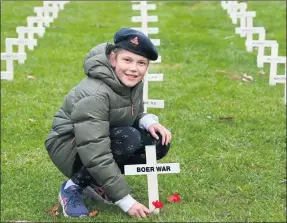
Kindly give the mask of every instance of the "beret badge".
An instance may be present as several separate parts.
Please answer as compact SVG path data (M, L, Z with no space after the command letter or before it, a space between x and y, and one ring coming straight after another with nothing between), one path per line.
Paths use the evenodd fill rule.
M138 46L139 44L139 40L137 36L133 38L130 40L130 43L135 46Z

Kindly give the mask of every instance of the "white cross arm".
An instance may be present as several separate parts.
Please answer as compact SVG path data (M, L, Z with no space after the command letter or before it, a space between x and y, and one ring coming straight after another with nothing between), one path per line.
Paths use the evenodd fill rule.
M156 46L160 46L160 39L150 39L152 43Z
M28 46L28 49L33 50L35 45L37 45L37 40L35 39L28 39L12 38L6 38L5 41L6 47L9 46L11 46L12 49L12 45L18 45L20 47L21 45L26 46ZM7 53L7 50L6 51Z
M143 104L150 108L164 108L164 100L158 100L150 99L146 99L148 100L144 100Z
M159 32L159 28L157 27L150 27L152 28L147 28L147 34L158 34ZM143 29L141 28L135 27L131 28L142 32L145 33Z
M132 16L131 21L135 23L138 22L146 21L149 22L158 22L158 16L149 16L145 17L141 16Z
M144 79L144 81L163 81L163 74L147 74Z
M137 5L132 5L132 10L146 10L144 9L149 10L155 10L156 9L156 5L154 4L147 4L146 7L141 5L142 4L135 4Z
M247 40L246 45L251 45L253 47L272 47L274 45L278 44L277 41L273 40L266 40L262 41L258 40L251 40L253 41L248 41Z
M55 6L51 7L34 7L34 11L37 15L39 17L48 17L52 19L52 21L58 17L59 8Z
M277 83L286 84L286 74L284 75L280 75L272 76L271 79L272 83L276 83L275 84Z
M252 27L248 28L244 27L236 27L235 29L235 33L238 34L243 34L241 33L245 34L250 33L256 34L265 33L265 28L263 27Z
M1 71L1 80L9 80L9 81L13 80L13 72L11 71Z
M61 10L62 10L64 9L64 5L70 2L71 1L43 1L43 6L46 7L55 6L59 8Z
M43 37L45 32L45 28L43 27L28 27L18 26L20 27L16 27L16 33L17 31L18 35L22 35L20 34L24 35L26 33L34 33L38 34L41 37Z
M245 12L238 12L233 14L234 18L249 17L256 17L256 11L247 11Z
M126 165L124 166L125 170L125 175L138 175L157 174L178 173L180 172L180 170L179 163L167 163L165 164L159 164L151 165L147 164L133 165Z
M20 64L23 64L27 57L26 53L1 53L1 61L4 60L8 61L9 60L18 60L19 65Z
M263 62L265 63L269 63L273 62L282 64L286 64L286 56L276 56L278 57L270 56L263 56Z
M37 22L38 26L43 27L43 23L46 27L49 27L51 22L53 22L53 19L49 17L42 17L28 16L27 19L27 26L30 27L34 27L35 22L36 24Z

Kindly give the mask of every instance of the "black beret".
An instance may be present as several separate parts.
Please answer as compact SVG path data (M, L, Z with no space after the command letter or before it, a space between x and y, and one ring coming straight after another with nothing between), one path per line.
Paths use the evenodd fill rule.
M122 28L115 34L114 38L114 42L115 46L118 46L124 49L134 53L145 57L150 60L157 60L158 56L158 53L156 48L149 38L143 33L139 31L133 29L127 28Z

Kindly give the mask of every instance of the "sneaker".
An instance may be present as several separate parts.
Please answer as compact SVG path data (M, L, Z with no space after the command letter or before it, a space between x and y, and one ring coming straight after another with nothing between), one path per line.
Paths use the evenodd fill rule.
M61 188L58 199L59 199L59 203L61 204L64 216L67 217L82 217L90 215L88 210L85 206L83 200L82 193L83 189L76 185L69 186L66 190L65 188L66 182L64 182Z

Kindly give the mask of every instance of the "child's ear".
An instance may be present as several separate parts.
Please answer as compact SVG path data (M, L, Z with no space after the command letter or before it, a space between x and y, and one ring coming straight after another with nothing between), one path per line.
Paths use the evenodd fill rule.
M114 52L113 51L110 55L110 62L113 68L115 68L116 64L116 56Z

